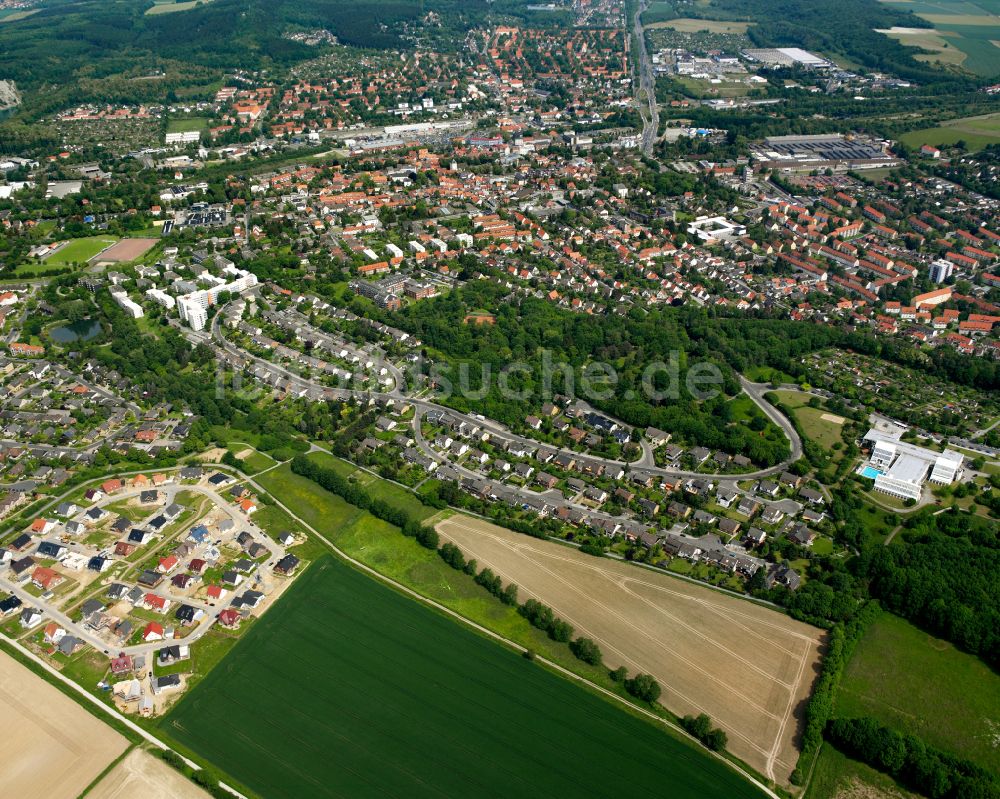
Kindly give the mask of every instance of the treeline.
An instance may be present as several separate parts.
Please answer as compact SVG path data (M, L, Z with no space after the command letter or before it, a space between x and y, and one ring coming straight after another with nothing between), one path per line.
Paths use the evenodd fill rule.
M517 608L517 612L533 626L547 634L553 641L566 644L575 657L589 665L600 666L603 660L602 652L596 642L586 637L573 638L574 629L572 625L557 616L551 608L535 599L528 599L522 604L518 604L518 588L515 583L504 586L501 578L488 568L479 569L476 560L466 558L458 546L450 542L439 545L439 536L434 529L423 524L405 511L378 499L374 499L362 489L354 485L331 469L327 469L300 455L292 460L291 468L294 473L309 479L348 502L397 527L406 535L413 537L426 548L436 550L443 561L454 569L472 577L473 581L506 605ZM661 687L652 675L640 674L629 678L625 667L620 667L609 674L613 681L622 683L625 690L635 698L652 704L661 696ZM526 653L530 660L535 654L529 649Z
M823 658L820 675L807 706L799 759L791 776L792 784L801 785L805 777L809 773L812 760L822 743L824 732L833 713L836 694L844 668L850 660L858 642L871 623L876 619L880 612L878 602L870 602L849 622L836 624L830 631L826 652Z
M1000 785L991 773L967 760L950 755L927 745L918 737L901 733L881 725L871 718L834 719L825 730L827 740L846 754L890 775L904 786L933 799L997 799L1000 795Z
M712 719L706 714L700 714L699 716L685 715L681 721L681 726L690 734L696 738L712 751L721 751L725 749L729 738L723 729L712 727Z
M887 608L933 634L951 641L964 650L980 656L995 668L1000 667L1000 541L995 523L965 513L947 512L934 516L932 511L924 511L905 520L904 546L871 547L856 567L870 582L869 591Z
M747 34L757 47L801 47L809 51L842 54L872 70L882 71L925 84L969 82L964 77L922 64L913 57L915 50L877 31L897 26L915 28L933 28L931 24L907 10L887 6L874 0L715 0L712 9L738 18L754 21Z
M377 518L396 526L406 535L414 538L423 546L429 549L437 549L439 544L439 536L434 528L424 524L404 510L396 507L383 500L371 497L364 489L352 483L331 469L324 468L303 455L299 455L291 460L291 469L294 473L312 480L325 489L343 498L346 502L370 513Z

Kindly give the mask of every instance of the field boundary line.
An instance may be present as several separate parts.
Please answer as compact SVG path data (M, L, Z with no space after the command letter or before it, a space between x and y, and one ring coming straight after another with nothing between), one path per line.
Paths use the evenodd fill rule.
M522 654L528 652L527 648L396 581L347 554L281 502L252 478L247 478L248 482L261 492L269 495L278 506L325 544L334 553L346 562L401 592L435 609ZM779 795L753 775L727 758L705 747L680 726L654 713L639 706L548 659L536 655L536 660L553 670L596 691L622 705L680 734L695 747L724 763L772 799L782 799Z

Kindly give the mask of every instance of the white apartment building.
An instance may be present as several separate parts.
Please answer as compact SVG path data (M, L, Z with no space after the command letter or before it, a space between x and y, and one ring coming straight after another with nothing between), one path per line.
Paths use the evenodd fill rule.
M112 291L111 295L115 302L127 313L132 316L133 320L143 317L144 313L142 308L128 297L127 293L123 290L118 291Z
M238 294L258 284L257 275L232 267L227 267L224 271L228 274L236 275L235 279L226 283L221 283L208 289L201 289L182 296L177 299L177 307L181 320L187 322L190 327L195 330L203 330L207 322L208 308L217 303L219 295L225 292L232 294Z

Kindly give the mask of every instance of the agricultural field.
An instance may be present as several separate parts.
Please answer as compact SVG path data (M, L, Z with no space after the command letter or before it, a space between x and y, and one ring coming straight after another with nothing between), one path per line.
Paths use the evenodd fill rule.
M681 18L653 23L645 27L654 29L665 28L682 32L695 33L705 31L709 33L730 34L745 34L753 23L742 21L710 20L705 19Z
M95 256L118 242L117 238L113 236L102 235L68 240L64 245L44 259L44 263L47 267L65 265L73 263L85 263L89 261Z
M170 0L154 0L154 5L145 11L146 15L160 15L174 13L189 10L205 4L213 0L177 0L175 3Z
M930 62L940 60L947 64L954 63L979 76L992 77L1000 75L1000 48L996 44L1000 39L1000 4L993 0L890 0L882 0L901 10L910 11L933 25L921 34L903 34L901 41L935 51L933 55L917 58ZM947 52L956 49L962 56ZM923 42L909 41L911 36Z
M949 31L942 32L934 29L897 27L878 31L906 46L923 49L931 52L914 55L914 59L928 63L936 63L946 66L961 66L967 58L967 54L950 43L949 39L957 38L957 35Z
M488 566L506 582L516 583L525 597L536 597L582 634L598 642L608 665L651 674L663 685L662 703L676 715L706 713L729 734L729 750L760 772L786 785L797 758L796 742L803 703L810 693L819 660L820 631L766 608L665 575L609 559L598 559L557 543L531 538L470 517L454 516L439 523L436 530L482 566Z
M144 799L209 799L208 793L162 760L137 747L109 771L86 795L91 799L117 799L140 796Z
M935 127L907 132L900 137L901 141L911 147L917 148L924 144L939 146L953 145L960 141L964 141L969 151L975 151L1000 141L1000 113L991 114L946 121Z
M865 634L844 673L836 700L835 715L846 717L868 715L891 727L920 736L930 745L974 761L997 774L1000 769L1000 677L978 658L959 651L951 644L928 635L899 617L884 612Z
M28 799L74 799L119 756L125 751L129 744L127 739L95 717L55 687L6 654L0 654L0 725L8 731L4 748L4 766L0 771L0 796Z
M158 729L208 759L257 794L272 797L460 796L473 794L555 796L661 796L665 779L674 797L756 797L762 795L723 764L664 731L331 558L323 558L302 575L273 612L266 615L217 668L161 721Z

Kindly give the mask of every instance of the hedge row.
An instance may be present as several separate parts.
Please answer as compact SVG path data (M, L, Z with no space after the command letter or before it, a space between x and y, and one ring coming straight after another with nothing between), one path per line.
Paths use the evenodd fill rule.
M876 600L867 604L848 622L835 624L830 631L827 652L822 663L820 675L806 710L801 752L797 765L791 776L791 783L801 785L808 772L811 761L823 740L824 731L832 715L836 693L844 668L852 656L858 642L870 624L877 618L881 610Z
M825 733L828 741L846 754L890 775L906 787L933 799L1000 799L1000 784L991 773L971 762L930 747L916 736L900 733L884 726L871 717L835 719L828 724Z
M300 455L294 458L291 463L291 469L294 473L312 480L325 489L341 497L350 504L367 511L377 518L399 527L404 535L415 538L422 545L429 549L438 549L439 537L436 531L411 515L406 511L379 499L371 497L364 489L352 483L331 469L327 469Z

